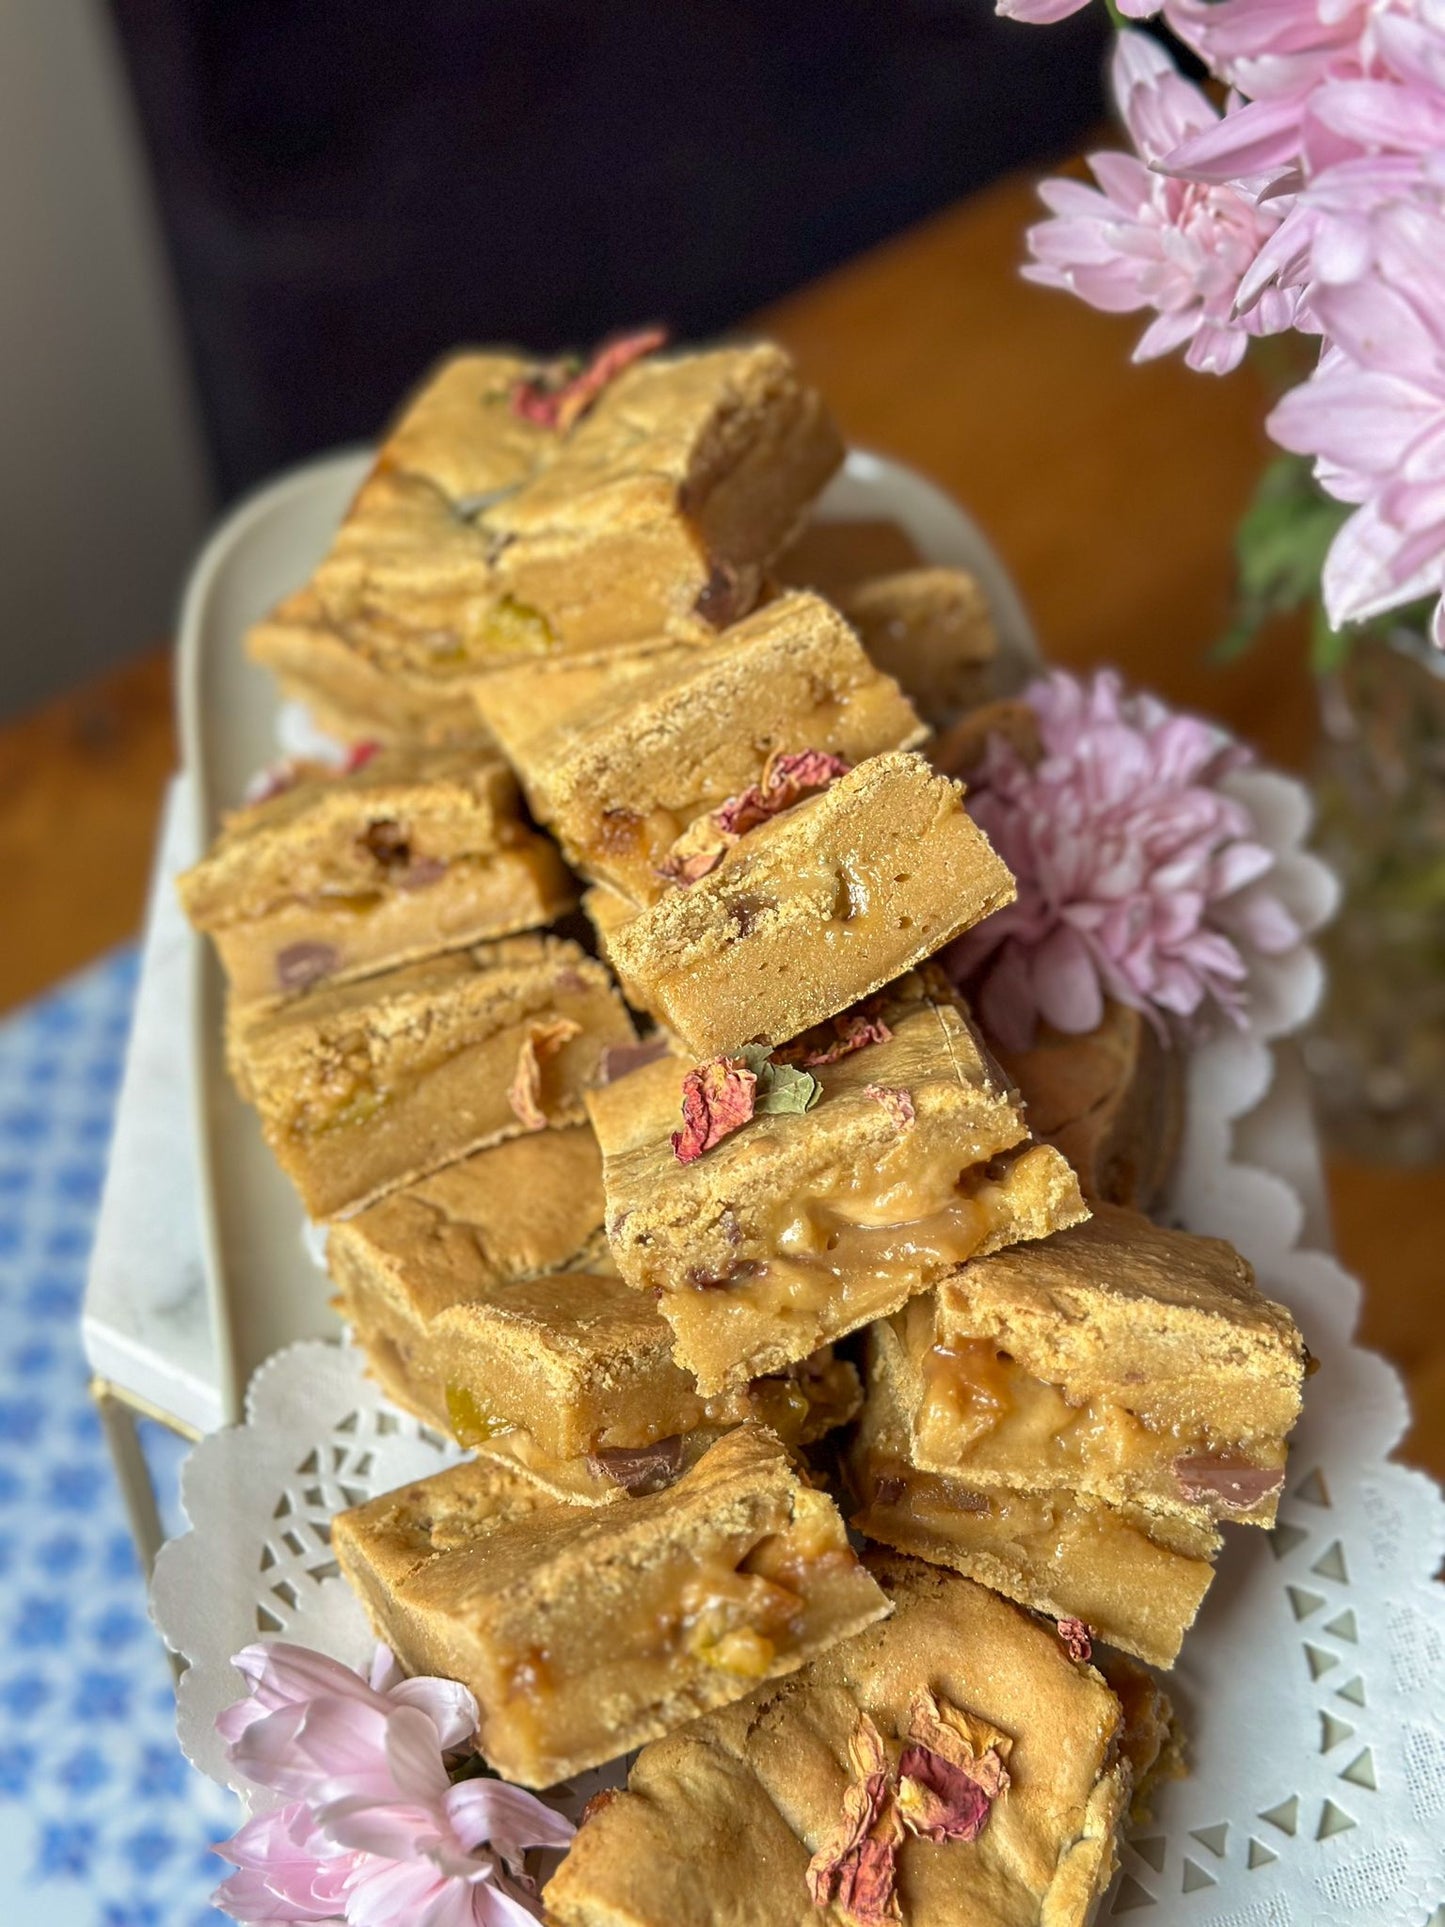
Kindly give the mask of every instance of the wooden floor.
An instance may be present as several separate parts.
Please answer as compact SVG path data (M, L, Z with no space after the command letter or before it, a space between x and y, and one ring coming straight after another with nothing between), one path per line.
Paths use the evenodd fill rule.
M1012 179L849 265L760 317L824 388L850 441L902 457L930 474L968 506L997 544L1033 610L1047 654L1064 665L1114 664L1173 700L1214 712L1276 762L1307 769L1315 712L1301 634L1286 628L1227 670L1207 660L1228 611L1231 532L1267 452L1260 424L1266 400L1247 372L1223 381L1190 374L1176 360L1134 368L1128 358L1138 322L1103 315L1017 279L1024 225L1037 211L1028 183ZM0 1009L18 1003L137 930L162 786L174 760L168 663L160 651L0 733L0 874L6 878L6 943L0 947ZM1445 1477L1445 1170L1397 1172L1335 1162L1329 1182L1341 1255L1367 1282L1363 1335L1405 1369L1418 1415L1407 1453Z

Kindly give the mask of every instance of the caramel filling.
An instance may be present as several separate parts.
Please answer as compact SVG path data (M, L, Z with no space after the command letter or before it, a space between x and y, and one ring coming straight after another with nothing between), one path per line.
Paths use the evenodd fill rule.
M958 1174L951 1166L893 1175L887 1157L872 1169L847 1172L833 1186L781 1208L765 1239L771 1248L765 1258L739 1263L726 1277L690 1277L684 1289L724 1287L730 1299L768 1315L813 1314L826 1307L846 1310L854 1299L870 1303L881 1290L924 1283L974 1256L992 1235L1010 1228L1016 1216L1005 1174L989 1175L994 1166L975 1167Z
M1179 1461L1226 1452L1232 1459L1241 1448L1180 1424L1165 1428L1151 1423L1115 1401L1096 1396L1073 1403L1058 1386L1035 1377L991 1341L963 1339L930 1346L922 1358L923 1389L913 1424L919 1457L934 1466L1007 1476L1026 1466L1031 1484L1073 1484L1085 1473L1095 1479L1107 1473L1180 1496L1175 1467ZM1271 1457L1256 1446L1249 1451L1248 1463L1266 1473L1283 1465L1282 1448Z
M599 1667L634 1669L632 1685L639 1694L665 1694L674 1687L679 1668L696 1667L746 1680L763 1679L810 1638L811 1595L821 1579L857 1565L840 1517L829 1509L808 1510L782 1530L696 1558L680 1553L637 1575L630 1589L626 1619L590 1628L590 1637L557 1637L551 1647L498 1648L496 1656L505 1688L504 1705L497 1710L510 1726L525 1728L555 1756L590 1745L597 1714L589 1684Z

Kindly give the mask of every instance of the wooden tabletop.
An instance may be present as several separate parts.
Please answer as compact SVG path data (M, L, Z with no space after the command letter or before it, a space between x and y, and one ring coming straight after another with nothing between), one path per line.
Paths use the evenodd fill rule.
M850 441L907 459L960 498L993 538L1032 609L1047 653L1063 665L1113 664L1172 700L1214 713L1284 766L1307 770L1316 716L1301 632L1285 626L1227 670L1207 659L1229 608L1231 533L1266 455L1263 395L1247 371L1222 381L1188 373L1176 359L1136 368L1128 357L1141 326L1020 281L1023 227L1037 213L1030 183L1015 177L807 287L760 318L824 389ZM0 948L0 1009L24 1000L138 929L162 786L174 760L168 660L159 652L0 732L0 860L10 941ZM1445 1477L1445 1332L1439 1312L1445 1171L1394 1172L1335 1161L1329 1178L1340 1253L1368 1284L1362 1334L1405 1369L1418 1415L1408 1454Z

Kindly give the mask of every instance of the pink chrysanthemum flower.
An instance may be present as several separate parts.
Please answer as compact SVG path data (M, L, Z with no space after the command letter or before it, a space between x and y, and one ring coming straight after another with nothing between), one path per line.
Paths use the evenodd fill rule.
M370 1679L305 1648L280 1643L248 1647L233 1660L251 1690L217 1719L230 1759L248 1779L285 1797L289 1803L254 1817L217 1850L238 1869L214 1894L215 1904L238 1920L310 1923L345 1921L356 1927L523 1927L541 1917L534 1883L525 1871L523 1856L530 1847L565 1848L575 1831L567 1821L522 1789L482 1776L453 1782L444 1757L469 1749L477 1724L477 1704L467 1688L443 1679L404 1678L387 1648L378 1648Z
M1368 249L1358 275L1316 288L1312 298L1330 342L1311 378L1285 396L1267 420L1270 433L1284 448L1316 457L1316 475L1329 494L1359 507L1335 536L1321 579L1327 612L1334 625L1373 618L1399 606L1445 593L1445 210L1411 201L1383 207L1365 226ZM1436 603L1434 640L1445 647L1445 604Z
M1149 1013L1162 1028L1168 1018L1194 1024L1219 1015L1242 1022L1248 949L1277 954L1299 939L1298 927L1267 883L1274 855L1257 837L1250 812L1220 784L1248 755L1216 728L1145 695L1126 696L1118 675L1105 671L1086 681L1058 671L1024 692L1037 720L1043 755L1032 765L1002 736L991 737L984 764L969 788L968 808L1017 878L1018 899L960 938L947 953L948 969L969 992L986 1031L1005 1048L1027 1048L1040 1018L1064 1032L1085 1033L1100 1023L1106 996Z
M1048 180L1039 191L1055 217L1028 231L1033 264L1022 270L1033 281L1071 291L1098 308L1119 313L1152 307L1157 313L1134 350L1136 361L1155 357L1187 344L1185 361L1196 370L1222 374L1239 364L1249 335L1276 332L1292 324L1296 303L1294 294L1268 287L1245 316L1235 313L1239 286L1283 213L1234 186L1203 186L1162 175L1151 166L1193 132L1217 124L1219 115L1203 93L1179 74L1161 48L1145 35L1125 33L1119 37L1113 64L1113 90L1139 157L1105 151L1089 157L1098 189L1067 180Z
M1001 16L1031 24L1052 24L1084 9L1091 0L996 0L996 12ZM1148 18L1158 13L1164 0L1116 0L1119 13L1133 19Z
M1173 30L1220 76L1248 97L1248 105L1215 127L1192 131L1165 160L1169 170L1199 181L1226 182L1268 175L1295 186L1317 165L1327 164L1334 137L1318 110L1325 87L1387 78L1423 57L1416 29L1424 17L1427 42L1434 34L1435 0L1164 0L1165 17ZM1408 101L1397 102L1399 113L1410 112Z

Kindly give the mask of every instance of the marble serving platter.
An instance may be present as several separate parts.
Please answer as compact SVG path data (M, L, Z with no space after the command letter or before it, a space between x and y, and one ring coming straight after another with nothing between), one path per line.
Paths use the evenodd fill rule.
M218 529L196 564L184 599L179 644L180 723L192 846L204 849L254 772L277 757L281 698L270 676L247 659L242 645L246 628L307 577L324 552L370 461L367 450L325 456L278 479L238 507ZM339 1329L299 1201L265 1146L255 1115L239 1101L225 1073L222 1046L224 982L208 945L191 938L191 1087L198 1161L202 1251L214 1338L216 1376L223 1423L239 1419L247 1381L264 1359L299 1339L334 1337ZM967 514L917 472L885 457L856 450L820 500L814 519L830 524L892 525L926 562L971 570L986 592L1005 656L1015 671L1038 662L1037 648L1024 607L998 558Z

